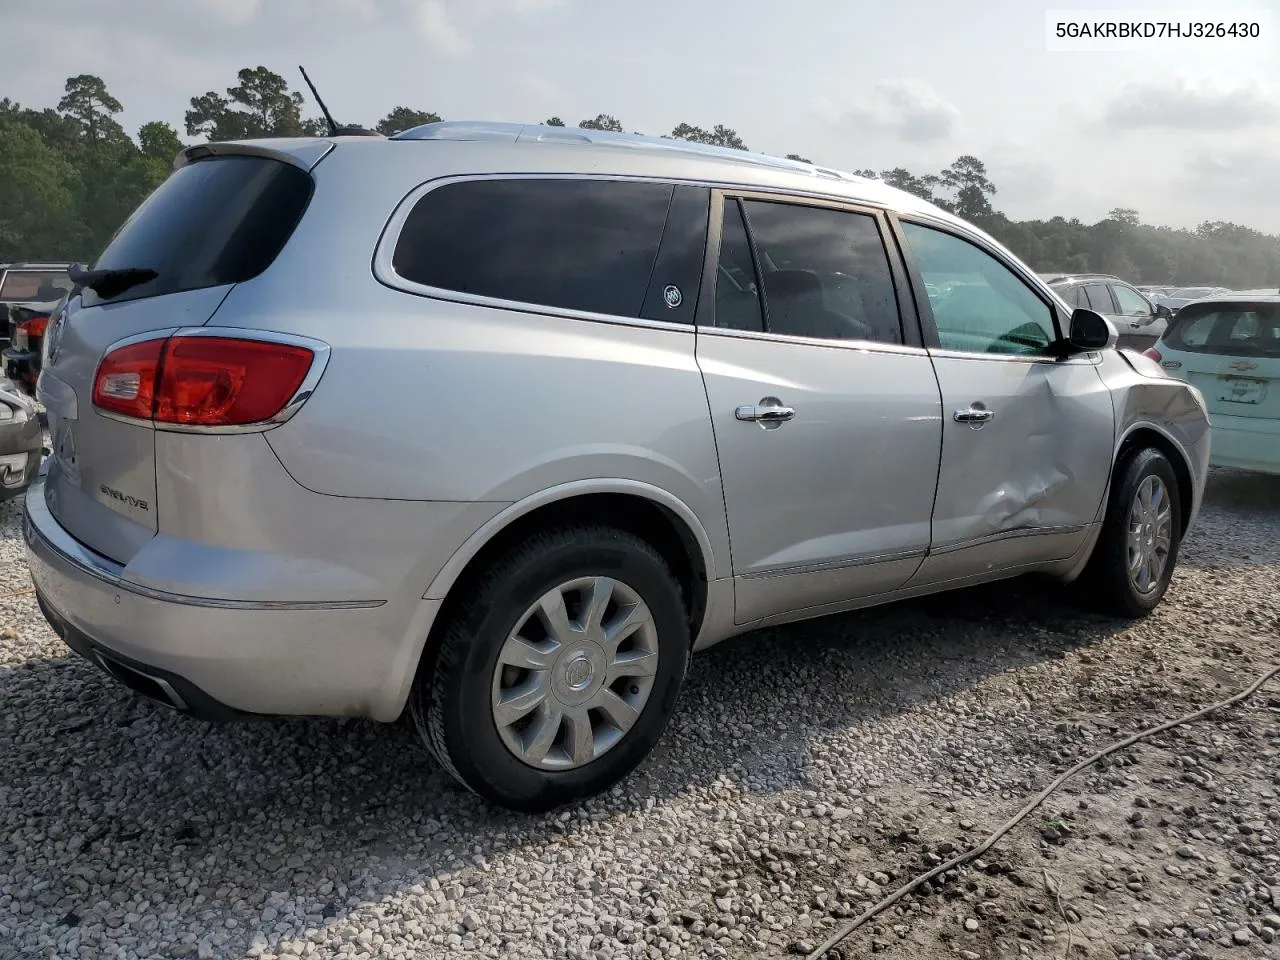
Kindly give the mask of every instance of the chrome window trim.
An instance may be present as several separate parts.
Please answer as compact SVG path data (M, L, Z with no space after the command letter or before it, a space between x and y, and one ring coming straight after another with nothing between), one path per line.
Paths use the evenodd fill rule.
M708 327L698 327L698 337L721 337L741 339L762 340L771 342L849 350L866 353L884 353L904 355L929 356L927 348L871 340L835 339L778 334L764 331L747 331L730 328Z
M23 521L25 540L36 549L42 549L87 575L113 588L157 601L197 607L236 610L332 610L373 608L385 605L383 600L357 601L274 601L240 600L192 596L144 586L125 579L126 567L89 549L66 532L53 516L46 502L47 480L42 476L33 482L24 500Z
M299 387L280 411L270 419L249 424L212 426L177 424L132 417L92 406L97 415L119 422L153 429L159 432L174 433L236 435L266 432L288 422L298 411L317 387L327 367L331 353L330 345L320 340L288 333L236 327L205 327L172 328L147 332L118 340L108 346L95 367L92 383L96 383L98 370L107 354L124 346L177 336L188 337L225 337L304 347L314 352L312 364ZM89 395L92 403L92 385Z
M459 292L414 282L400 275L394 267L394 252L408 216L423 197L439 187L456 183L495 180L580 180L655 183L674 186L693 186L713 191L722 190L786 202L803 201L814 205L847 206L854 205L863 208L861 212L874 211L883 212L891 208L868 201L841 198L827 194L767 188L724 181L645 175L597 174L578 172L548 173L522 173L517 171L442 176L419 184L403 197L390 216L376 245L371 266L375 279L391 289L420 297L472 306L558 318L688 333L708 331L694 323L662 321L570 309Z
M1063 358L1033 354L1024 355L1016 354L998 354L972 353L958 350L938 348L928 348L929 356L938 359L954 359L974 361L988 361L1039 364L1058 366L1067 365L1097 365L1101 363L1102 357L1100 351L1092 351Z

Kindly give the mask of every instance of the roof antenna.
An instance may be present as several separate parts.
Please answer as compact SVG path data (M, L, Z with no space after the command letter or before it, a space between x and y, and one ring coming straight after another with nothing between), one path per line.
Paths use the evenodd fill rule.
M314 84L303 67L299 65L299 69L304 79L329 126L331 135L335 137L340 136L382 136L378 133L358 126L341 126L336 123L332 115L321 98Z

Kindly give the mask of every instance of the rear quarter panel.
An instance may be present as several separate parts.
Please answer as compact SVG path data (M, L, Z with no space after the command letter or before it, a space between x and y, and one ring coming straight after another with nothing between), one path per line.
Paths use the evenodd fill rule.
M714 559L728 557L728 541L715 447L691 326L645 326L524 313L433 299L386 287L373 276L373 254L391 213L410 189L433 176L429 169L392 176L359 175L360 149L341 146L316 167L317 192L299 230L268 273L234 288L218 315L218 324L297 333L324 340L333 350L317 390L292 420L265 435L291 477L310 490L332 496L397 500L514 503L564 484L584 493L582 481L626 479L659 488L687 506L704 529ZM403 144L419 156L432 145Z

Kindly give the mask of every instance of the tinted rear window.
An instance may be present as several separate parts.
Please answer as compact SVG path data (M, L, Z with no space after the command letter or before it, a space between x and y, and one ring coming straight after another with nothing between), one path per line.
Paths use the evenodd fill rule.
M95 264L96 269L150 268L159 276L114 298L115 302L247 281L263 272L271 264L294 231L310 199L314 183L308 173L285 162L256 157L220 157L194 162L174 172L131 216L112 239Z
M467 181L445 185L426 194L409 213L392 258L395 270L403 279L435 288L509 301L626 317L640 317L673 196L673 185L641 182L539 179Z
M73 286L65 271L11 269L3 274L3 279L0 283L0 301L32 301L41 302L60 299Z
M1184 309L1166 336L1165 341L1175 349L1192 352L1232 355L1280 356L1280 304L1263 304L1245 308L1235 307L1227 309L1207 307L1192 307Z

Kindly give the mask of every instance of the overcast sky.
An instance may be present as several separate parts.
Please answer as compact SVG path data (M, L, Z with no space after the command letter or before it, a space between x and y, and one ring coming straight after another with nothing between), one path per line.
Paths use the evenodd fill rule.
M1280 234L1280 41L1182 47L1154 42L1140 52L1048 52L1045 8L1180 11L1241 20L1262 9L1280 31L1280 0L1029 2L1025 0L784 0L83 0L0 0L0 33L10 54L0 59L0 94L33 106L55 105L67 76L98 73L125 108L121 121L132 131L148 120L165 119L180 129L190 96L231 86L238 67L266 65L298 86L297 63L305 64L339 121L371 125L396 104L437 111L447 118L538 121L557 114L571 125L601 112L615 114L627 129L660 135L680 122L731 125L756 151L794 153L843 169L904 166L915 172L935 171L966 152L984 160L999 191L993 204L1016 219L1064 214L1092 222L1117 205L1137 208L1145 221L1187 227L1206 219L1226 219Z

